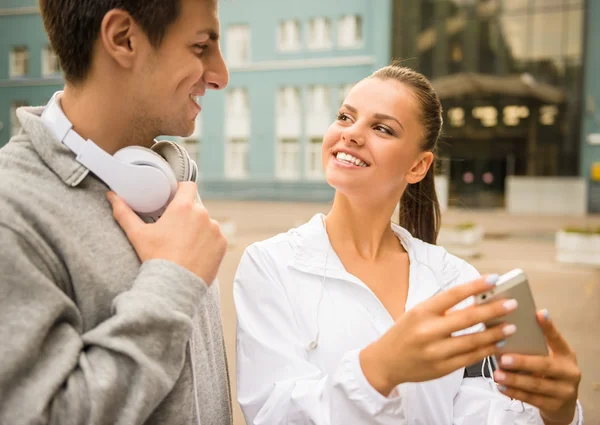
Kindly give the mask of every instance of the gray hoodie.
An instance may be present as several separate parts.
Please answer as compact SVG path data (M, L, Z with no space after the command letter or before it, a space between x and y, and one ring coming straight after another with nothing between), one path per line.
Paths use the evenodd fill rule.
M129 241L113 218L111 208L105 197L108 187L75 160L74 155L48 132L40 118L42 107L18 109L17 114L23 129L0 152L0 424L99 424L230 425L232 421L229 384L220 318L218 285L207 286L202 280L185 269L169 261L153 260L141 264Z

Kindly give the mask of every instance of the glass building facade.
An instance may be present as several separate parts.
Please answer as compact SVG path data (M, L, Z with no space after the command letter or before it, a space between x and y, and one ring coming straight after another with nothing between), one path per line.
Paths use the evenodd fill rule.
M581 119L582 55L584 39L585 0L394 0L393 12L392 56L406 65L418 70L431 79L441 98L444 108L444 137L439 146L439 154L443 165L441 172L446 173L450 181L450 199L459 199L463 206L503 206L506 176L513 175L550 176L574 176L578 174L579 136Z

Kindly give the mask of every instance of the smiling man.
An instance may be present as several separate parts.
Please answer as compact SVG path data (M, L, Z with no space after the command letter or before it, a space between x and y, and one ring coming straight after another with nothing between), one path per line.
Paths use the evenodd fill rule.
M106 424L231 425L231 402L219 308L219 293L215 278L226 249L226 240L201 204L194 202L198 190L194 182L173 182L174 197L157 222L145 223L122 199L111 192L100 174L87 169L72 150L67 137L58 138L44 117L51 110L60 110L87 146L96 144L95 153L103 158L129 146L153 147L156 136L165 134L183 136L192 134L200 107L196 99L210 89L223 89L229 78L218 43L219 29L217 0L40 0L40 8L49 39L61 62L67 84L46 107L21 108L17 113L23 128L0 152L0 400L0 424Z

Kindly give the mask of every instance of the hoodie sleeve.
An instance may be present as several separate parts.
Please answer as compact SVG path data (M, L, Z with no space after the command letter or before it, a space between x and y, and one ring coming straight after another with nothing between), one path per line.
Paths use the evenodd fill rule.
M507 424L522 425L545 425L537 408L526 403L511 399L498 390L492 378L478 377L464 377L454 400L454 425L503 425ZM461 260L457 260L461 262L459 284L470 282L480 277L480 273L471 265ZM570 425L583 425L583 414L581 406L578 402L575 418ZM483 325L470 329L470 331L478 331L485 329ZM472 303L470 299L463 307Z
M75 303L59 286L64 279L54 277L60 268L54 255L36 249L23 237L0 225L0 283L0 418L0 424L60 424L77 425L142 424L171 390L180 375L186 357L186 344L192 332L192 316L207 287L201 279L176 264L161 260L144 262L130 290L122 293L112 301L112 316L87 332L82 332L82 318Z
M307 360L306 341L301 340L291 304L284 289L276 277L276 265L255 246L250 246L243 255L234 282L234 298L237 316L237 389L238 399L248 425L316 424L320 425L341 424L364 425L402 423L405 408L402 397L397 393L388 399L373 389L364 376L359 360L359 349L345 353L334 373L328 374Z

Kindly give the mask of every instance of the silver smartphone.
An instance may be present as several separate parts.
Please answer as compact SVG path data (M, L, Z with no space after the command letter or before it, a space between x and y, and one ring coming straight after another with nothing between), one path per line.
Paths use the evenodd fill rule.
M503 317L484 323L487 328L502 323L515 324L517 329L515 333L506 339L504 345L498 348L498 355L509 353L529 355L549 355L545 337L536 317L536 308L527 277L522 269L515 269L501 276L493 289L475 296L475 304L485 304L500 299L516 299L518 303L517 309Z

